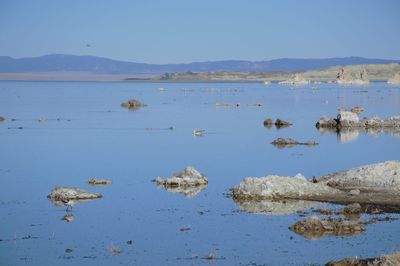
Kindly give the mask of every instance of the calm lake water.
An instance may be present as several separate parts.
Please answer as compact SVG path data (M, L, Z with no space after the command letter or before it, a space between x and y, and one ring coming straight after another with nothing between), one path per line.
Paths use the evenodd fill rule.
M400 221L384 222L368 225L365 232L353 237L324 237L317 240L309 240L288 230L289 226L302 219L299 214L271 215L254 214L243 211L225 194L247 176L264 176L269 174L294 175L301 173L308 178L371 163L400 159L400 138L397 132L376 133L352 132L346 135L320 132L313 126L322 115L335 116L338 107L362 106L365 110L362 116L377 115L384 118L400 114L400 87L391 87L383 83L374 83L366 87L339 87L333 84L320 84L293 88L274 84L268 86L255 83L132 83L83 82L4 82L0 83L0 115L7 119L0 124L0 265L210 265L295 265L322 264L330 260L348 257L371 257L400 250ZM193 166L209 178L209 186L189 199L182 194L167 192L150 181L158 176L167 177L187 166ZM72 223L61 220L66 213L65 207L56 207L46 197L54 187L60 185L76 187L103 194L103 198L74 206ZM288 137L303 141L313 140L319 142L319 146L278 149L269 143L277 137ZM263 120L280 118L292 122L293 126L284 129L264 128ZM149 105L135 112L121 108L119 104L131 98L135 98ZM107 186L89 186L86 182L91 177L110 179L113 183ZM192 129L204 129L206 133L203 137L193 137ZM122 253L112 256L109 251L110 246L121 249ZM213 253L218 259L211 261L200 259ZM229 107L214 107L218 103L230 103ZM260 102L262 107L248 106ZM44 118L45 123L38 123L38 118ZM180 231L187 227L192 230Z

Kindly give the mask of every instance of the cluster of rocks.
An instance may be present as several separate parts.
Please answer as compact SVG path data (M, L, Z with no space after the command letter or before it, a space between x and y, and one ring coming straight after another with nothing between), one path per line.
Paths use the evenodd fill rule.
M272 125L275 125L277 129L287 127L292 125L291 123L284 120L277 118L274 123L273 120L269 118L268 118L264 120L264 126L268 128L272 127Z
M387 119L383 120L376 116L375 117L367 118L360 119L357 113L343 110L339 110L336 118L331 118L323 117L319 119L315 126L318 128L332 128L336 129L347 128L396 128L400 127L400 116L393 116Z

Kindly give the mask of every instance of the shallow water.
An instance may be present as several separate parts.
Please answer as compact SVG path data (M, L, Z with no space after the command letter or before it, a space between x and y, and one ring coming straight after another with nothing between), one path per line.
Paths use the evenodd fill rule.
M343 137L336 134L319 132L314 125L321 115L334 116L338 107L362 106L365 110L362 116L377 115L384 118L400 114L400 87L391 87L383 83L375 83L366 87L339 87L332 84L320 84L293 88L274 84L267 86L255 83L125 83L90 82L0 82L0 115L8 119L0 124L0 241L0 265L69 265L74 264L97 265L123 264L130 265L186 265L190 264L244 265L248 264L289 265L322 264L330 260L357 256L366 257L377 256L400 249L400 221L376 223L368 226L366 232L353 237L325 237L318 240L308 240L288 230L289 226L302 218L298 214L274 215L251 214L243 211L225 194L246 176L261 176L270 174L291 175L301 173L308 178L371 163L400 159L400 136L391 132L375 133L357 132ZM158 188L150 181L158 176L167 177L189 165L204 173L209 178L209 186L192 198ZM103 194L103 198L73 206L74 221L69 223L60 219L66 214L65 207L57 208L46 197L54 187L60 185L78 187ZM297 146L292 148L278 149L269 143L277 137L289 137L301 141L315 140L320 144L314 147ZM264 118L279 118L292 122L293 126L281 129L263 127ZM149 106L134 111L123 109L119 104L131 98L136 98ZM86 182L90 177L105 178L113 181L112 185L90 187ZM192 129L205 129L204 137L192 137ZM121 249L123 253L112 256L108 251L111 246ZM211 261L200 259L214 253L218 259ZM229 107L214 107L218 103L230 103ZM261 102L261 107L247 106ZM65 253L66 248L72 249L72 253ZM186 226L192 230L181 231ZM37 123L42 116L44 123ZM125 244L132 239L133 245Z

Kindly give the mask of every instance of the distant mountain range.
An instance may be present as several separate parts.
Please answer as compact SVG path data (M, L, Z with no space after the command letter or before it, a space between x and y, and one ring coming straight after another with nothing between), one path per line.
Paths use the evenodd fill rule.
M400 60L372 59L357 57L331 58L323 59L295 59L287 58L265 61L251 61L231 60L221 61L199 62L184 64L152 64L128 62L93 56L83 56L55 54L37 57L16 59L6 56L0 56L0 73L21 73L44 72L80 72L98 74L115 74L124 75L147 74L159 74L167 72L215 72L219 71L234 72L289 72L313 70L335 66L345 66L357 64L377 64L400 63Z

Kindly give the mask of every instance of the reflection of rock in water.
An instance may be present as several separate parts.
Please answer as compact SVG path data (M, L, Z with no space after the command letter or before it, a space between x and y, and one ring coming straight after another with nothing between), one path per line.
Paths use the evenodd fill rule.
M360 133L360 131L359 130L351 129L345 129L343 130L339 130L341 131L337 132L337 138L340 143L347 143L355 140L359 137Z
M354 141L363 134L367 134L374 137L379 137L380 134L386 134L395 137L400 137L400 128L396 127L397 128L344 128L340 129L334 128L318 128L319 133L323 135L328 134L336 134L337 136L337 140L341 143L347 143L353 141Z
M167 192L178 193L183 195L188 198L192 198L194 197L208 186L206 185L201 185L193 187L175 187L159 185L158 187L163 187Z
M235 200L234 198L235 203L236 203L240 210L245 211L250 213L270 215L280 215L289 214L311 208L315 206L316 202L311 201L299 200L284 200L280 201L264 200Z

